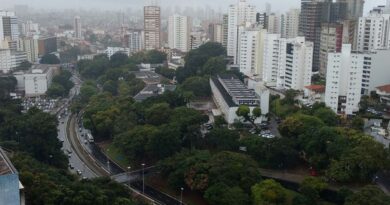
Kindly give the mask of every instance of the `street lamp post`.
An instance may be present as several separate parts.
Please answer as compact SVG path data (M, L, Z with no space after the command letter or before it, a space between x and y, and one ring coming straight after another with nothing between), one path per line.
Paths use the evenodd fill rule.
M145 163L140 164L142 165L142 176L143 184L142 185L143 189L143 193L144 193L145 187L144 177L144 173Z
M183 192L184 188L182 187L181 186L181 191L180 204L181 205L183 204Z
M131 166L129 166L127 167L128 171L128 175L129 185L130 190L131 188L131 175L130 174Z

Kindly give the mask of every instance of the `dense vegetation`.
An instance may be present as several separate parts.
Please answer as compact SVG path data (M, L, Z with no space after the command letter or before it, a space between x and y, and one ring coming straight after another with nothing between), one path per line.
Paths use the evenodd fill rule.
M59 75L55 76L52 80L52 84L51 85L48 89L47 91L47 95L50 97L56 98L57 97L64 97L69 94L69 91L73 88L74 84L71 80L72 75L69 71L63 70L61 70Z
M25 188L27 204L32 205L52 204L75 205L86 205L95 204L106 205L110 204L121 205L135 205L139 203L133 201L125 187L107 178L98 178L91 180L84 180L80 181L77 176L73 175L68 172L68 159L61 150L61 144L57 137L57 122L56 117L34 108L23 114L21 111L20 101L5 98L0 101L0 145L5 148L11 151L10 156L13 163L19 172L20 179Z

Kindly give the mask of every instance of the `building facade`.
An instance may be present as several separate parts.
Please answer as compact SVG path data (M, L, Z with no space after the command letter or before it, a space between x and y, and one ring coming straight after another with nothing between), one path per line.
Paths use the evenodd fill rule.
M141 30L132 30L127 34L128 36L128 41L129 53L132 54L142 51L144 48L144 32Z
M159 49L161 44L161 12L160 7L156 6L145 6L144 9L144 44L145 42L144 48L147 50Z
M49 36L47 37L42 37L38 39L38 52L39 56L44 56L44 55L52 53L57 52L57 37L53 36Z
M0 49L0 72L3 73L7 73L11 72L22 63L22 62L27 60L27 56L25 52L16 51L11 49Z
M76 16L74 19L74 37L77 39L82 39L82 29L81 20L80 16Z
M368 16L359 18L357 37L357 51L369 51L379 49L390 49L390 14L384 14L372 13Z
M5 47L6 46L0 47L1 48L7 48L15 50L17 49L17 41L19 37L19 31L18 20L14 12L4 11L0 11L0 41L6 41L7 43L1 45L9 44Z
M52 82L52 79L54 75L55 71L58 67L54 65L50 65L36 64L38 65L33 65L33 67L24 75L25 85L25 95L29 97L44 95L50 86Z
M256 17L255 6L248 4L246 0L241 0L236 4L229 6L228 21L228 34L227 51L227 55L233 57L235 65L238 63L238 59L239 39L240 39L239 32L242 27L247 27L251 25L256 23Z
M22 51L26 52L27 58L28 61L32 63L38 62L39 53L38 44L38 39L34 37L23 37L25 38L20 38L18 41L18 51Z
M190 17L186 16L176 15L174 15L169 17L168 28L168 43L170 48L173 49L177 49L183 52L186 52L190 50L190 44L191 22Z
M326 105L339 114L351 115L358 111L360 100L363 95L369 95L371 91L375 91L376 87L389 83L390 76L390 72L388 72L388 66L390 63L389 55L390 57L390 50L378 50L374 52L353 52L350 44L344 44L340 53L330 53L328 57L328 64L326 80L326 86L325 101Z
M299 30L299 23L300 13L300 9L291 9L286 13L285 17L285 21L283 25L284 27L282 30L282 37L285 38L294 38L298 36Z

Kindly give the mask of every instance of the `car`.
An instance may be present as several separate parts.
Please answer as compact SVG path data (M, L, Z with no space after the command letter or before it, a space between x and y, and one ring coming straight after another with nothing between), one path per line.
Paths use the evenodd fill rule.
M69 158L71 158L71 154L69 152L68 157Z
M68 149L65 151L69 154L73 153L72 152L72 151Z
M82 173L78 168L77 173L79 175L83 174Z
M73 165L69 163L69 167L70 169L74 169Z

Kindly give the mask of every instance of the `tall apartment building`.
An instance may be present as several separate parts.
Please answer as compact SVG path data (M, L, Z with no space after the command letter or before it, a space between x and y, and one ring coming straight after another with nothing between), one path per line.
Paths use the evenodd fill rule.
M346 3L347 5L347 19L352 20L358 19L359 18L363 16L364 6L364 0L336 0L339 2Z
M12 71L13 71L13 69L19 66L22 62L27 60L27 57L25 52L22 52L11 49L0 49L0 73L8 73Z
M359 18L357 36L357 51L368 51L385 48L390 49L390 14L370 13L368 16Z
M247 27L255 23L256 23L256 17L255 6L248 4L246 0L241 0L236 4L229 6L228 21L228 34L227 51L227 55L234 58L234 63L238 64L238 58L239 40L240 38L239 33L240 27Z
M370 91L374 91L379 86L389 83L390 76L390 72L388 72L388 66L390 63L390 50L379 50L372 52L353 52L350 44L344 44L340 53L330 53L328 59L328 66L327 71L325 101L326 105L339 114L351 115L359 110L359 105L362 95L369 95Z
M18 51L22 51L26 52L28 62L34 63L38 61L39 54L38 43L38 39L34 37L23 37L18 40Z
M262 78L263 73L262 69L263 63L264 42L267 31L266 29L245 29L241 34L239 52L239 63L240 71L247 76L255 76L259 78Z
M145 42L144 48L147 50L159 49L161 44L161 12L160 7L156 6L145 6L144 9L144 44Z
M213 23L209 24L209 38L211 42L217 42L222 44L223 38L223 26L222 24L218 24Z
M48 36L46 37L42 37L38 39L38 54L41 56L55 52L57 52L57 37L53 36Z
M268 33L273 34L280 34L282 33L283 21L284 16L278 14L272 13L273 14L269 14L268 19L267 27L268 29Z
M356 20L346 20L339 23L323 23L321 29L320 53L320 73L324 76L326 76L327 65L328 61L328 53L340 52L343 44L355 44L355 26Z
M17 48L17 41L19 37L19 30L17 17L16 17L14 12L4 11L0 11L0 41L6 41L6 43L1 44L6 46L0 47L1 48L8 48L16 50Z
M173 49L177 49L183 52L186 52L190 50L190 42L191 22L190 17L186 16L176 15L174 15L169 17L168 28L168 43L170 48Z
M143 36L144 38L144 32L141 30L132 30L127 34L128 36L128 46L130 54L136 53L142 51L144 47L144 41Z
M24 36L29 36L38 35L40 34L39 25L38 23L35 23L31 21L27 21L23 23L22 23L20 27L20 34Z
M304 37L298 37L291 39L280 38L280 34L267 34L264 47L263 70L263 79L266 84L280 89L286 89L303 90L305 86L311 85L312 68L313 42L307 42Z
M282 30L282 37L285 38L294 38L298 36L299 28L300 10L301 9L290 9L286 14L284 20L284 25L283 23L284 28Z
M77 39L82 39L82 29L81 20L80 16L75 16L74 19L74 37Z
M332 0L302 0L301 7L301 12L299 26L299 35L305 36L306 40L314 43L313 60L313 70L318 71L320 67L320 51L321 31L321 27L322 23L334 23L345 20L347 17L347 4L344 2L332 2Z
M268 14L266 13L257 13L256 16L256 22L259 27L263 29L268 29Z
M225 14L223 15L222 30L222 46L226 48L227 48L228 40L228 34L229 18L227 14Z

